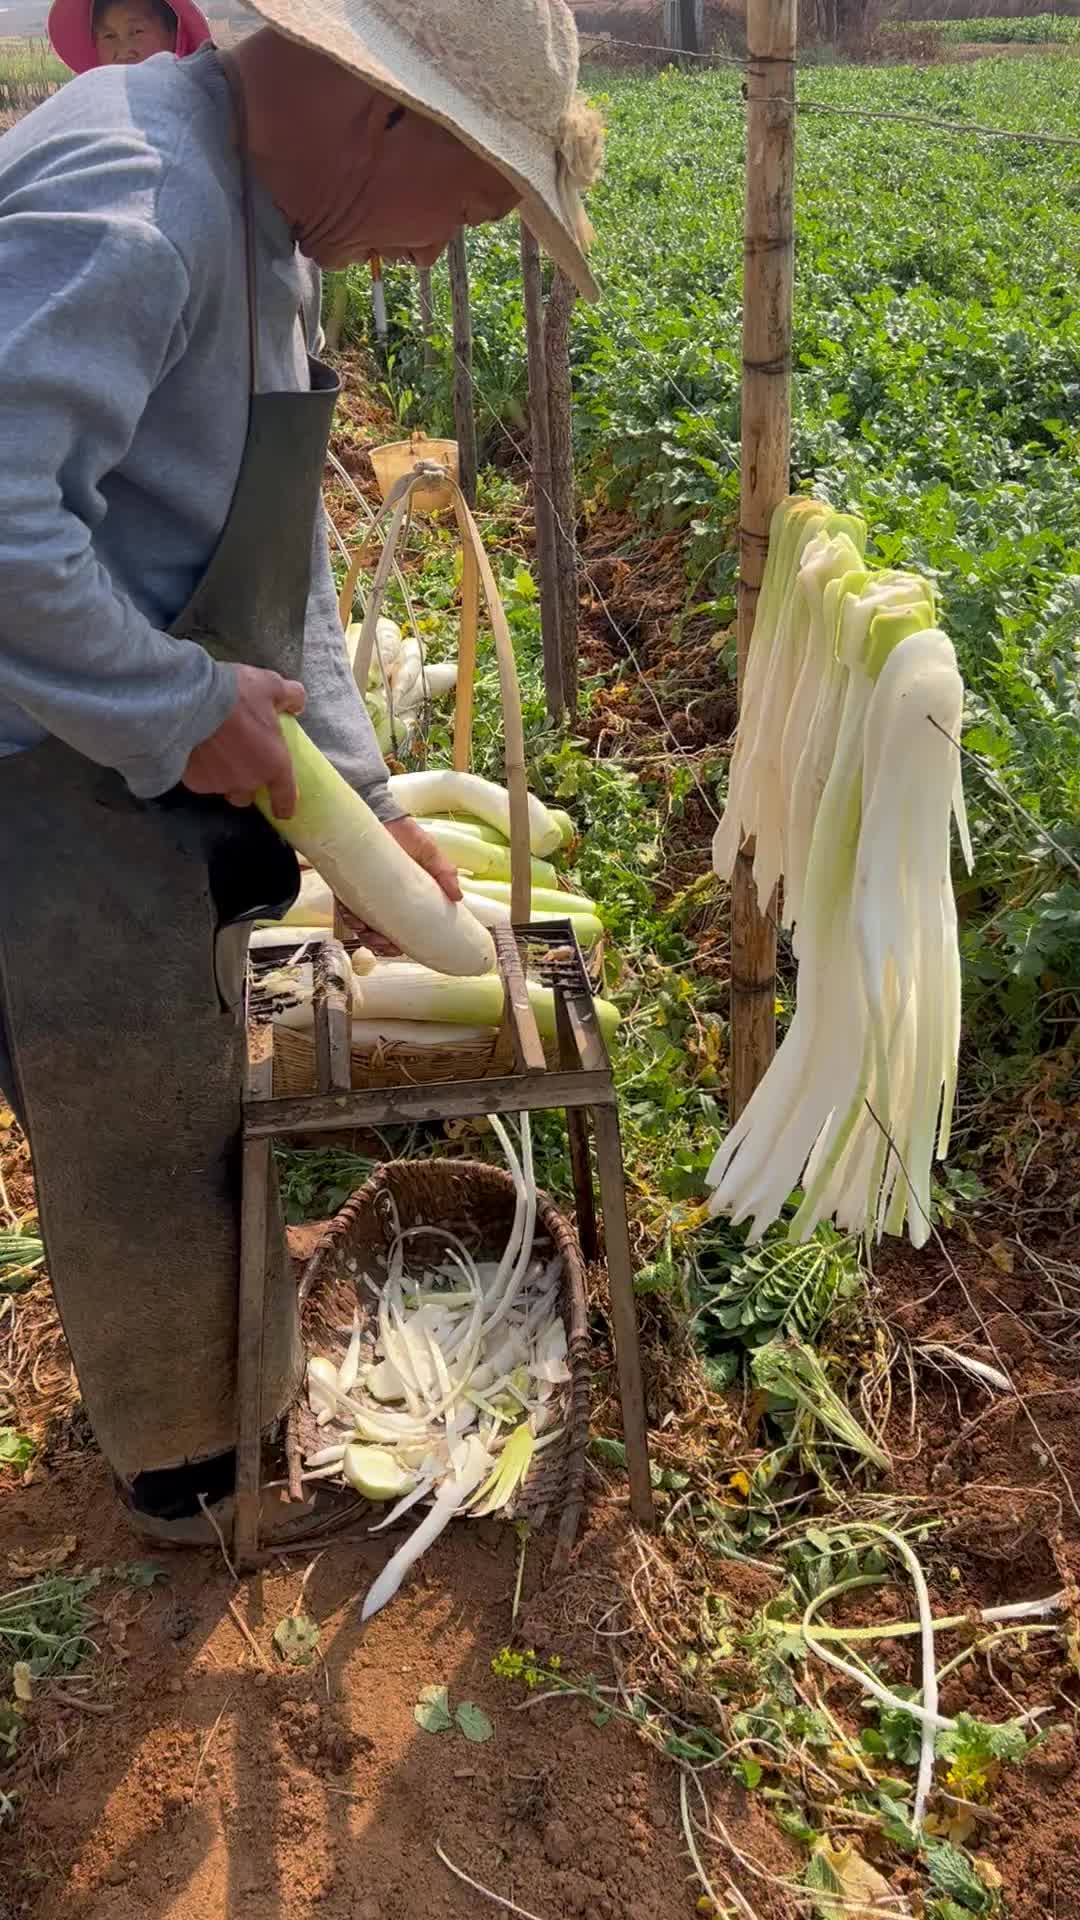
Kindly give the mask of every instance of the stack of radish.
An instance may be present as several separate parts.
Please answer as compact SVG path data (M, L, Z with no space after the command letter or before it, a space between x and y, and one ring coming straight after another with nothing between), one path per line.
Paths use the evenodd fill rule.
M423 926L404 937L398 925L389 926L395 902L378 887L365 888L363 919L401 945L407 959L378 959L363 950L355 956L353 1043L358 1050L389 1046L424 1048L490 1040L503 1015L503 989L498 973L473 965L448 965L436 936L427 943ZM486 940L486 929L510 921L510 806L505 788L471 774L439 770L394 776L389 783L394 797L434 837L461 877L464 898L457 915ZM603 930L593 901L557 888L557 870L548 857L573 839L573 821L529 796L532 879L531 916L534 922L569 919L582 949L594 948ZM334 893L356 912L342 890L340 866L331 876L329 839L298 838L293 821L281 827L313 864L303 873L300 897L285 921L255 934L254 945L280 944L284 935L302 945L334 925ZM279 1005L276 1023L302 1032L311 1028L312 976L310 960L300 951L292 964L275 975L271 986ZM556 1039L552 993L530 980L530 999L542 1039ZM615 1007L601 999L594 1002L602 1030L609 1038L620 1021Z
M510 924L510 820L508 795L502 786L468 773L434 770L392 776L389 790L403 810L413 815L436 841L461 878L465 906L482 927ZM534 796L529 797L531 860L531 919L538 922L569 918L583 951L591 949L601 939L602 928L595 902L583 895L558 889L558 871L549 857L570 843L575 831L569 815L546 807ZM333 891L314 866L302 876L301 894L283 924L307 929L333 926Z

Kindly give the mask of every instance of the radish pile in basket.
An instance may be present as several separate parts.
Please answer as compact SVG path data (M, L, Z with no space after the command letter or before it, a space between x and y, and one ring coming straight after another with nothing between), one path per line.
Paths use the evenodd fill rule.
M931 1160L947 1153L960 1039L960 964L949 852L953 817L971 869L958 746L965 693L950 640L936 627L933 589L917 575L866 568L864 524L805 498L778 508L751 646L725 813L713 842L714 870L729 879L744 835L755 838L754 875L762 912L783 881L783 914L799 964L795 1015L773 1062L708 1172L712 1210L751 1221L754 1238L777 1219L791 1191L803 1186L791 1238L804 1240L824 1218L866 1235L904 1231L920 1246L930 1234Z
M560 1311L561 1257L535 1252L537 1201L528 1115L521 1116L521 1158L500 1119L490 1117L515 1183L515 1211L509 1239L498 1262L478 1262L457 1236L441 1225L415 1225L397 1232L389 1251L387 1278L377 1293L377 1334L372 1355L364 1359L359 1317L341 1365L316 1355L308 1361L307 1399L327 1439L305 1462L304 1479L342 1478L369 1500L394 1503L374 1532L391 1525L410 1508L430 1501L429 1511L372 1585L362 1609L366 1621L393 1597L408 1569L459 1512L477 1518L510 1509L538 1450L561 1437L565 1387L571 1382L565 1326ZM420 1244L441 1243L441 1257L416 1259Z

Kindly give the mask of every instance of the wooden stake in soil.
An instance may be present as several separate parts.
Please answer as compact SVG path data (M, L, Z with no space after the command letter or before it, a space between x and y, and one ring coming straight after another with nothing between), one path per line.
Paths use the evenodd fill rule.
M538 573L539 577L546 709L553 720L560 720L566 706L563 682L560 636L560 598L553 501L547 366L545 354L542 274L539 244L523 220L521 224L521 256L527 345L532 484Z
M747 0L747 137L743 320L742 427L738 673L741 693L766 556L771 515L790 487L791 359L794 241L793 223L795 80L798 0ZM752 870L753 844L745 843L738 857L732 883L731 1007L732 1011L731 1119L738 1117L767 1069L775 1050L775 900L765 916L758 909Z
M478 464L472 361L472 332L467 259L464 229L459 227L451 240L448 251L448 266L452 306L454 367L453 372L453 405L460 466L460 486L470 508L475 508Z
M577 292L569 277L559 268L555 274L544 317L544 344L547 378L554 531L558 598L562 696L569 719L576 715L578 692L578 604L576 514L572 430L572 392L569 355L570 325Z

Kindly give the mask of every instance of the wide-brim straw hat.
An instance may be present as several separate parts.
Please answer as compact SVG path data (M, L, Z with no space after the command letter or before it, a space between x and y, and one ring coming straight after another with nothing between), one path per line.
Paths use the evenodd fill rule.
M603 142L599 118L578 93L577 25L565 0L243 0L250 10L283 35L327 55L397 102L443 125L501 173L520 195L523 217L547 252L589 300L599 294L584 254L590 232L580 196L599 171Z
M56 54L72 72L79 74L98 67L100 62L92 31L93 0L53 0L47 23L48 38ZM166 0L177 21L176 56L181 57L191 54L211 38L210 24L193 0Z

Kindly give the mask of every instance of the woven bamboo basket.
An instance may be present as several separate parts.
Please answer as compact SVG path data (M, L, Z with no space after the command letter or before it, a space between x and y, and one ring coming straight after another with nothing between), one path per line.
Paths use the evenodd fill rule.
M509 1237L515 1208L515 1188L508 1173L478 1162L445 1160L388 1162L344 1204L305 1270L300 1281L301 1326L305 1350L339 1361L349 1341L355 1308L359 1307L364 1334L374 1347L376 1310L370 1284L377 1289L385 1282L389 1250L398 1229L435 1222L457 1234L477 1259L499 1258ZM571 1380L563 1390L559 1410L562 1435L538 1453L509 1516L538 1527L558 1514L559 1526L555 1564L563 1562L573 1546L582 1509L589 1416L589 1345L583 1260L571 1227L546 1195L539 1194L535 1247L540 1256L558 1254L562 1263L560 1307L566 1329ZM305 1452L322 1443L305 1404L295 1412L295 1439ZM411 1264L422 1266L426 1239L419 1235L410 1248ZM445 1256L445 1240L433 1232L429 1249L432 1256Z
M451 480L458 482L460 465L457 441L430 439L415 432L410 439L369 449L369 456L383 500L387 501L397 483L410 474L418 463L442 467ZM448 509L454 503L451 489L444 481L431 480L415 488L410 499L413 512L432 513Z
M505 744L506 783L510 808L511 910L518 925L530 920L531 851L520 692L510 631L496 582L472 515L452 474L447 472L447 498L456 515L463 556L457 693L453 727L453 766L467 771L471 758L475 672L481 591L495 641ZM483 1040L431 1047L352 1048L352 1088L361 1089L479 1078L513 1071L513 1054L505 1025ZM423 471L404 469L385 495L391 520L369 598L354 667L357 686L366 686L379 613L411 502L425 483ZM314 1037L275 1026L273 1071L275 1096L304 1096L316 1090ZM360 929L339 910L333 933L347 948L365 944L377 952L391 951L381 937ZM589 974L597 991L602 981L603 951L601 942L588 957ZM553 1046L547 1055L549 1067L557 1064Z

